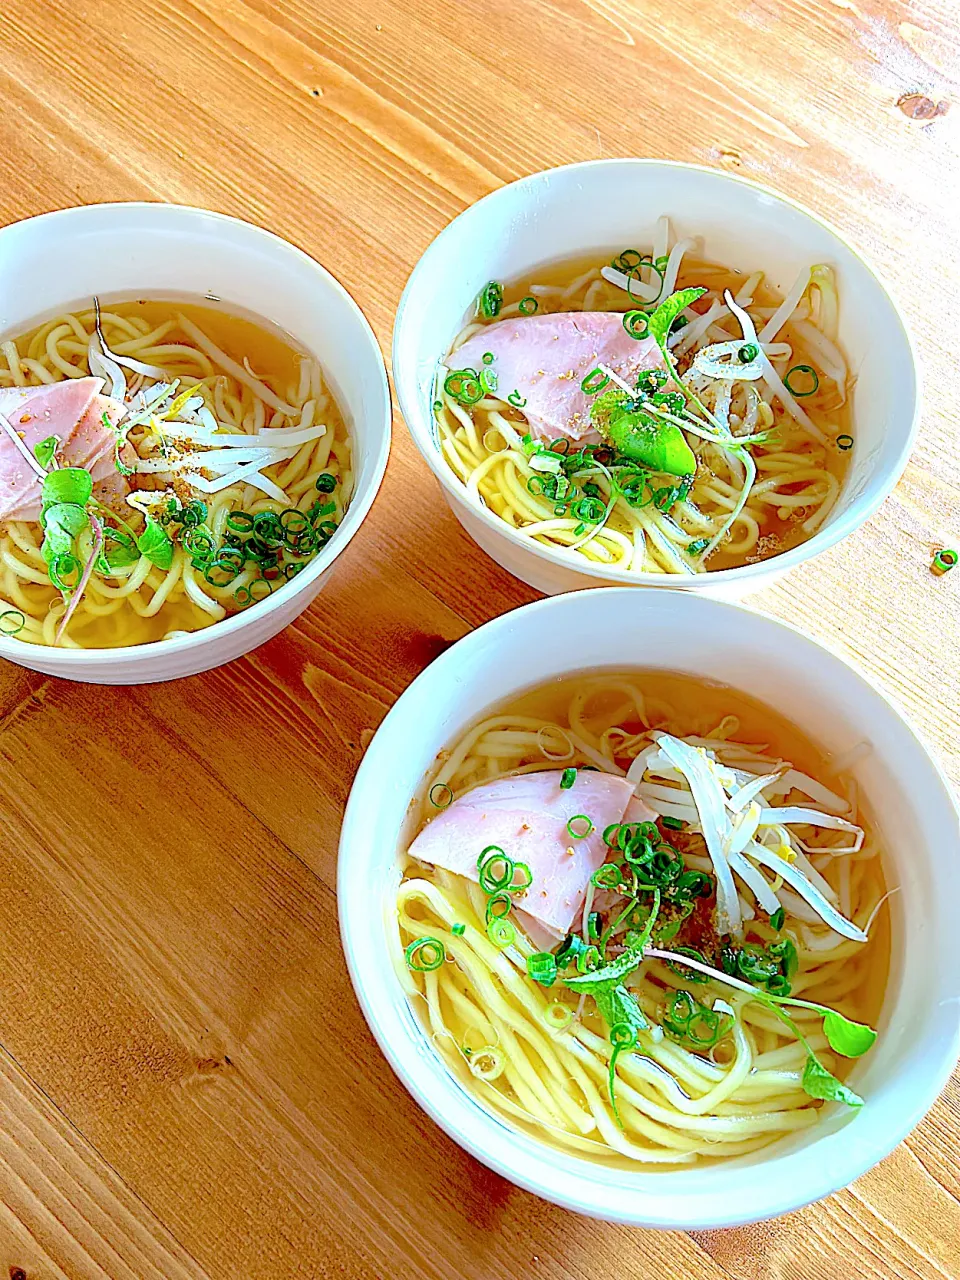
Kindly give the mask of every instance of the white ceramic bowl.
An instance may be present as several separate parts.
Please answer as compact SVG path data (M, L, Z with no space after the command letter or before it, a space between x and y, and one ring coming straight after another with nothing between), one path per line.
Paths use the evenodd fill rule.
M0 656L48 674L103 684L147 683L193 674L232 660L271 638L303 611L319 591L325 574L358 530L380 487L390 449L391 405L383 359L374 334L356 303L332 275L295 246L251 224L204 210L160 204L130 203L73 208L36 217L0 229L0 337L14 336L72 306L88 306L94 293L106 300L136 296L175 297L211 295L280 327L318 359L345 415L355 456L356 490L341 527L325 549L297 577L248 610L187 637L123 648L74 650L31 645L0 637Z
M541 172L497 190L456 217L425 252L409 278L396 318L392 372L400 407L413 439L437 478L454 513L474 540L508 571L548 594L598 585L667 586L736 598L767 584L781 572L815 556L864 523L894 487L910 454L919 412L919 377L910 339L897 307L874 272L836 230L792 201L762 187L712 169L652 160L614 158ZM634 573L595 566L521 536L487 509L473 503L437 448L432 409L434 372L486 282L535 275L537 266L573 256L601 255L651 241L656 218L667 213L677 236L702 236L708 258L749 272L762 267L770 282L785 292L803 266L823 261L836 268L840 297L840 340L856 378L851 466L840 499L821 530L807 542L769 561L692 577Z
M887 699L833 653L783 623L727 603L687 593L605 590L545 599L498 618L463 638L419 676L390 711L369 747L353 784L340 840L338 894L343 947L361 1006L386 1058L416 1100L457 1142L501 1175L556 1203L594 1216L638 1225L675 1228L726 1227L786 1213L845 1186L882 1158L916 1125L941 1091L960 1051L960 937L955 908L960 898L960 826L950 790L920 741ZM887 883L901 887L890 900L893 920L892 970L876 1045L852 1070L853 1085L868 1101L856 1114L830 1104L817 1127L791 1136L764 1152L711 1166L655 1173L614 1171L542 1144L489 1113L450 1075L401 990L389 953L387 931L399 878L397 852L410 801L438 753L496 702L550 679L602 668L658 668L685 672L744 689L784 713L829 752L842 753L866 739L874 748L853 770L884 842Z

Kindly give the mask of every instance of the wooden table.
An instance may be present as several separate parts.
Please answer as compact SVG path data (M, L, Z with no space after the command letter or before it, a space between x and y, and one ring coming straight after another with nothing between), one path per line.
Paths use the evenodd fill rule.
M960 1276L960 1076L917 1132L882 1165L830 1201L770 1225L694 1236L634 1231L578 1219L513 1188L466 1156L419 1112L387 1068L358 1011L338 947L334 877L339 817L364 746L386 710L418 671L467 629L534 597L474 548L452 519L400 423L382 496L324 593L298 624L242 662L175 685L103 690L41 677L4 663L0 683L0 1277L141 1280L285 1280L289 1277L646 1280L929 1280ZM209 206L268 226L322 260L356 296L389 351L393 313L406 275L434 235L466 205L507 180L542 167L601 156L654 155L716 165L766 182L825 213L885 271L914 327L926 369L927 396L920 442L898 491L866 529L754 602L839 646L903 702L955 777L960 779L960 572L934 579L928 568L934 547L960 544L957 371L960 108L951 108L960 77L956 0L353 0L8 0L0 16L0 221L100 200L149 199Z

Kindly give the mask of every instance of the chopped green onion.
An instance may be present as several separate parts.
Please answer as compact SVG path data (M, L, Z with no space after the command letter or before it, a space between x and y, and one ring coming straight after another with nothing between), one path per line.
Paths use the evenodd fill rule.
M439 400L435 400L433 404L433 409L436 414L439 414L443 409L443 402Z
M515 892L529 888L533 881L532 871L527 863L517 860L514 864L514 873L509 885L510 892ZM516 878L519 872L520 877L519 882Z
M508 915L512 907L512 901L508 892L501 891L489 896L486 907L486 922L488 926L494 919L502 919Z
M738 349L737 354L738 360L745 365L757 359L759 355L759 348L756 344L750 343L742 346Z
M612 260L611 265L614 269L624 273L633 272L644 260L644 256L638 249L628 248Z
M612 890L617 888L624 883L623 873L619 865L615 863L605 863L594 872L591 877L591 882L595 887Z
M682 830L684 827L684 822L677 818L669 816L662 816L661 821L662 825L673 830Z
M837 437L836 441L838 448L842 451L848 451L854 446L854 440L853 436L847 433L843 433Z
M495 846L488 846L478 858L478 877L481 889L488 895L496 894L512 884L516 865L502 850Z
M485 352L482 357L482 362L488 365L493 363L495 358L493 352Z
M528 295L520 300L517 307L521 315L532 315L536 313L539 307L539 301L534 297Z
M577 774L577 768L569 767L563 770L559 784L561 789L568 789L572 788L576 780Z
M588 816L581 814L572 816L566 825L566 829L571 838L576 839L583 839L590 835L594 829L594 825Z
M293 535L305 531L309 526L309 522L304 512L297 508L290 507L280 513L280 524L286 535Z
M790 369L784 377L783 382L787 390L796 398L805 398L815 394L819 387L819 377L812 366L805 364L797 364ZM795 379L795 375L805 380L803 384L805 389L799 389L791 383L791 379Z
M550 987L555 981L557 977L557 962L555 956L547 951L528 956L526 962L528 976L534 981L545 987Z
M586 949L586 945L580 935L572 933L567 935L564 941L554 954L559 968L566 968L571 962L576 961L582 952Z
M428 972L439 968L447 957L443 944L438 939L428 936L423 936L408 945L404 953L408 967L419 972Z
M574 1018L574 1011L567 1005L558 1001L554 1001L545 1008L542 1015L545 1023L552 1029L560 1031L566 1029L572 1022Z
M449 806L453 799L453 790L445 783L438 783L431 787L428 796L430 803L439 809L443 809Z
M687 547L687 553L692 556L699 556L704 552L709 544L709 539L703 538L692 541Z
M487 936L491 943L499 949L504 950L513 944L516 939L516 931L512 923L508 920L498 917L489 922L486 930Z
M487 319L494 319L499 313L503 304L503 288L501 284L495 281L491 281L484 288L478 296L476 307L478 314Z
M461 922L457 922L452 925L451 931L453 935L459 937L464 935L466 926Z
M598 367L596 367L581 380L581 390L588 395L594 395L600 392L609 384L610 378Z
M240 511L232 511L227 515L226 526L227 528L238 533L248 533L252 531L254 527L254 519L252 515L248 513ZM318 487L320 482L321 476L317 481Z
M468 1048L463 1051L468 1058L470 1072L477 1078L488 1083L499 1078L505 1068L505 1060L502 1051L496 1046L489 1045L472 1053Z
M685 966L679 965L672 961L666 961L667 967L678 974L686 981L697 983L706 983L710 981L709 977ZM684 955L704 965L708 965L708 961L701 951L691 947L680 946L673 949L676 954Z
M527 402L525 398L520 395L519 391L515 390L507 397L508 404L518 409L524 408Z
M769 921L771 927L778 932L782 930L785 919L785 909L781 906L770 916Z
M586 523L599 523L603 518L606 512L606 506L593 497L584 497L573 504L570 509L571 515L575 518Z
M225 551L220 556L207 566L204 571L204 578L206 582L215 587L224 587L228 585L238 577L241 570L233 560L226 557Z
M649 316L641 310L632 310L625 313L623 317L623 325L626 332L634 339L641 340L649 336Z
M479 379L482 390L488 394L493 394L497 391L498 383L498 376L493 370L484 368L480 373Z
M26 618L22 611L15 609L7 609L0 613L0 635L15 636L26 624Z
M936 575L941 576L955 567L958 562L958 555L957 551L950 549L942 549L937 551L933 558L931 569Z
M587 921L587 933L588 939L600 941L602 919L599 912L593 911L588 914Z
M710 876L700 870L684 871L676 881L673 887L671 896L675 899L688 899L694 897L710 897L713 892L713 883Z
M451 372L444 381L444 391L460 404L467 407L477 403L483 396L483 388L476 372L470 368Z

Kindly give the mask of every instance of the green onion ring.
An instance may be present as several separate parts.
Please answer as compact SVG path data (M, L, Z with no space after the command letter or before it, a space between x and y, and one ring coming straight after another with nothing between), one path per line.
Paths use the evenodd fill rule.
M449 806L453 799L453 792L447 783L437 783L432 786L429 791L428 796L429 802L439 809L443 809Z
M641 340L649 337L649 316L641 310L635 309L625 313L623 317L623 326L626 332L634 339Z
M814 395L819 388L819 378L814 368L807 364L797 364L786 373L783 379L784 387L796 398L804 398ZM813 386L806 390L798 390L790 383L795 374L805 378L812 379Z
M428 936L423 936L409 944L405 950L405 957L408 967L419 972L430 972L440 967L446 959L446 953L442 942L435 938Z
M0 613L0 634L7 636L14 636L26 625L26 618L22 611L15 609L7 609Z

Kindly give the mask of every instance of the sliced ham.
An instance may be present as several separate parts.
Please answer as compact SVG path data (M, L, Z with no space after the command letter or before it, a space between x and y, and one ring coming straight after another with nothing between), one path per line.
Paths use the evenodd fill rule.
M62 465L90 469L96 492L100 481L112 497L117 493L114 451L117 440L116 427L124 412L124 406L117 400L101 394L103 379L82 377L37 387L0 389L0 410L31 452L37 444L51 436L60 437L61 445L58 456ZM0 434L0 520L37 520L40 513L41 482L37 473L32 469L3 430Z
M662 360L654 339L635 340L624 330L622 313L571 312L506 319L482 328L447 358L448 365L452 368L492 369L498 377L498 395L505 399L515 391L527 402L522 408L534 437L546 442L565 437L575 442L599 439L590 422L590 406L594 397L586 395L580 386L585 376L602 363L633 387L640 372L659 366ZM493 353L493 364L484 366L483 354Z
M487 845L499 846L509 858L529 865L533 880L526 893L514 896L517 907L557 940L566 935L582 907L590 877L605 862L608 852L601 835L606 828L623 820L625 811L639 812L633 799L633 784L621 777L593 771L580 771L572 788L560 788L561 770L552 770L496 779L472 789L431 820L413 842L410 856L477 881L479 856ZM566 828L569 819L584 814L594 823L591 834L581 839L572 839Z

